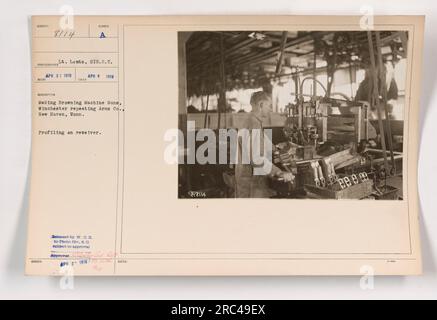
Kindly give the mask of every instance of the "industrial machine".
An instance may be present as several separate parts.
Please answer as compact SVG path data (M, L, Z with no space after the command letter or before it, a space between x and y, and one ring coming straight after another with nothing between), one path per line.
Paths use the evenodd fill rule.
M383 165L384 160L383 151L377 148L381 143L375 133L372 140L369 134L369 119L368 114L369 104L365 102L354 102L323 97L311 97L309 101L304 101L304 96L301 92L297 97L295 102L287 107L287 116L283 130L286 141L276 144L273 157L275 165L286 171L293 173L295 180L286 185L279 179L273 179L272 187L278 191L280 197L302 197L344 199L356 199L373 198L378 199L390 197L395 198L399 197L398 188L387 186L387 177L401 174L402 153L396 153L396 159L398 166L398 172L388 172ZM334 129L340 117L351 125L352 131L336 133ZM339 117L331 114L334 109L343 109L343 114ZM344 137L339 139L339 134Z

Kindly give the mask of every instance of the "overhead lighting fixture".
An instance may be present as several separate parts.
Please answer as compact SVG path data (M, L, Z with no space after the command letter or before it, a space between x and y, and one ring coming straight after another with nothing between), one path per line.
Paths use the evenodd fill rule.
M258 32L253 32L248 35L249 37L254 39L257 40L264 40L266 37L266 35L262 33Z

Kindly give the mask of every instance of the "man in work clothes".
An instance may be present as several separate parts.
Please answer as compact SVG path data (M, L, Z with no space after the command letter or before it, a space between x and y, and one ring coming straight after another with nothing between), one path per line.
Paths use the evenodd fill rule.
M244 128L249 130L249 139L239 140L239 159L242 159L241 155L244 151L244 149L249 150L250 160L250 164L245 164L239 161L235 168L235 194L237 198L267 198L275 195L277 193L269 187L268 182L269 177L274 177L279 178L285 182L290 182L294 180L293 174L289 172L284 172L272 163L267 166L264 165L266 161L271 161L272 157L269 159L263 154L264 146L264 139L268 138L264 134L263 123L268 123L272 110L272 102L270 96L263 91L259 91L252 94L250 102L252 110L245 123ZM251 145L253 146L251 142L255 137L255 133L259 135L259 150L260 158L265 162L254 161ZM270 171L256 174L255 170L268 167ZM272 141L266 141L271 145Z

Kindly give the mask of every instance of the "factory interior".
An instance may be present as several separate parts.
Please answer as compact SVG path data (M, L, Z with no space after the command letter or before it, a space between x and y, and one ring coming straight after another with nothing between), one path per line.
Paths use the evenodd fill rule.
M269 176L268 185L273 192L269 198L310 199L352 199L403 200L403 147L408 35L407 31L198 31L178 33L179 80L179 129L186 134L188 121L195 122L195 130L208 129L216 131L225 128L242 129L252 111L250 100L253 92L264 91L271 97L272 111L267 121L263 121L262 127L272 129L273 164L285 172L293 173L293 182ZM179 198L236 198L235 164L195 164L179 163L178 192ZM184 153L191 152L185 147Z

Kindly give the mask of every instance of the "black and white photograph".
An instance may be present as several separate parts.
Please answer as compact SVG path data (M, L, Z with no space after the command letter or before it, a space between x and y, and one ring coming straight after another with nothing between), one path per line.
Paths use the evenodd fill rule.
M185 107L179 111L179 129L187 139L179 143L178 198L249 198L403 200L403 156L405 104L408 63L408 31L397 30L329 31L246 30L242 31L178 31L179 104Z

